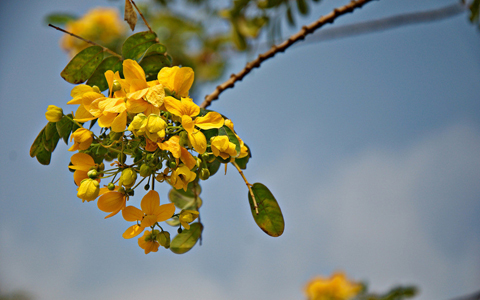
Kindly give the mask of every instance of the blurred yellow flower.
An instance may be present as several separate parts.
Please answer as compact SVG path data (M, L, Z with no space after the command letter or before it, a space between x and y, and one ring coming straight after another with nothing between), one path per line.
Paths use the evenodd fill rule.
M353 281L349 281L346 277L344 273L340 272L336 272L329 278L323 277L321 276L313 278L305 287L305 293L307 297L307 300L346 300L351 299L357 295L362 289L362 285Z
M190 229L190 227L189 223L193 222L197 217L198 217L199 213L198 211L190 210L182 210L179 216L179 220L182 226L186 229Z
M150 232L149 230L146 230L143 235L142 237L138 238L138 245L145 251L145 255L151 252L157 252L160 245L157 241L156 237L158 230L154 230L154 232Z
M119 12L117 9L105 7L99 7L90 10L83 16L77 20L71 21L66 24L65 30L81 37L85 39L90 40L109 48L116 48L117 44L123 39L127 32L127 28L123 22ZM73 36L65 34L62 38L60 42L62 48L69 53L70 57L74 56L80 51L91 45Z
M195 172L191 172L189 168L187 166L183 165L179 167L178 167L172 171L169 181L172 186L177 189L182 189L186 192L189 182L191 182L196 179L196 174Z
M223 159L227 159L230 157L237 157L236 146L234 143L230 142L227 136L216 136L211 139L211 148L214 155L222 157Z

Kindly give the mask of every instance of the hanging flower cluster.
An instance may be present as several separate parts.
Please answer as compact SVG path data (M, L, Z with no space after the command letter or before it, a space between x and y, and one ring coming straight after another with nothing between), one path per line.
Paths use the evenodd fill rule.
M238 160L245 165L250 151L234 130L232 121L213 111L203 110L189 98L189 91L194 79L193 69L186 67L165 67L160 70L156 80L147 81L144 69L134 60L128 59L123 61L123 79L118 71L107 70L104 75L108 85L108 92L105 96L97 86L77 85L71 91L72 99L66 104L79 105L74 114L64 115L62 109L53 105L49 106L45 115L48 121L55 124L68 122L73 125L70 137L74 144L67 150L79 152L72 155L70 167L77 187L77 196L85 202L97 200L98 208L106 213L108 218L120 213L127 222L135 222L122 235L128 240L144 233L138 240L139 245L148 253L157 251L159 246L170 248L170 234L159 224L170 219L170 224L189 230L190 224L198 218L200 202L198 197L199 179L206 180L218 170L220 163L234 162ZM173 203L160 205L160 196L154 189L155 182L167 182L174 188ZM127 205L136 188L146 180L145 189L149 190L140 203L140 208L133 205ZM184 197L193 195L194 201L185 205L179 201L175 201L175 197ZM99 130L97 134L93 131L93 124L98 124ZM112 161L108 170L105 161Z
M93 45L82 50L72 58L60 75L69 83L75 84L68 105L77 105L74 112L66 115L62 108L52 105L48 106L45 116L48 122L36 138L30 150L31 157L36 157L41 164L48 165L59 140L63 139L73 154L69 165L77 190L77 196L84 202L96 201L98 208L106 214L105 218L121 215L129 224L122 236L127 239L138 237L138 244L146 253L157 252L160 245L178 254L188 252L201 237L203 227L200 221L199 209L202 205L200 181L208 179L217 172L222 164L232 164L242 177L248 189L248 199L253 217L258 226L270 236L280 236L284 230L284 221L279 205L267 187L260 183L250 184L243 173L251 156L250 149L235 132L233 122L217 112L200 108L188 95L194 81L194 71L188 67L172 66L172 59L165 46L160 43L156 34L151 30L132 34L123 42L121 54L89 41ZM173 187L160 205L160 196L155 189L155 184L166 182ZM139 204L132 200L135 192L141 185L147 192ZM163 222L171 226L178 227L176 236L172 239ZM131 9L126 6L126 18L131 26L135 23ZM65 30L51 26L79 39L83 38Z

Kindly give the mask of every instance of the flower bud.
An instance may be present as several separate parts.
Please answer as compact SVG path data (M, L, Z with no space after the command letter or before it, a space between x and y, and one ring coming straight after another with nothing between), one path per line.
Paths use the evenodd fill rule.
M93 91L100 94L101 92L98 86L94 85L92 87Z
M94 200L98 197L100 190L99 184L96 180L88 178L83 180L82 181L78 189L77 196L78 197L82 199L82 201L90 201Z
M160 245L168 249L170 248L170 236L169 232L165 231L162 231L156 235L156 239Z
M122 170L122 174L120 180L122 185L126 188L130 188L134 185L137 178L137 174L134 169L130 168L129 168Z
M107 185L108 190L113 191L115 189L115 185L111 182Z
M97 170L93 169L92 169L87 172L87 176L92 179L96 179L98 177L98 173Z
M202 180L207 180L210 176L210 171L206 168L202 168L200 172L199 177Z
M119 81L118 80L114 80L113 83L112 88L112 92L115 92L121 90L121 85Z
M169 168L174 169L177 165L175 161L172 161L168 162L168 164Z
M140 168L140 176L145 177L147 177L151 175L152 174L152 170L150 166L146 164L142 164Z
M54 105L49 105L45 114L46 119L50 122L57 122L61 120L63 116L63 112L62 108L60 108Z

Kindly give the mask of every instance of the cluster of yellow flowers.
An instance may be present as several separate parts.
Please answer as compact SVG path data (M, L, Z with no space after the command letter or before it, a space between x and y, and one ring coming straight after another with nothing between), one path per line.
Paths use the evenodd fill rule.
M127 28L123 22L117 9L105 7L99 7L89 10L86 14L80 18L67 23L65 28L67 31L92 41L99 43L108 47L115 48L120 43L127 33ZM71 57L90 45L79 39L69 35L65 35L60 42L62 48L69 53L70 57Z
M313 278L305 287L305 293L307 297L307 300L347 300L351 299L361 292L363 287L362 284L354 282L348 280L344 273L338 272L333 274L330 278L322 277L321 276Z
M123 79L119 73L109 70L104 73L108 86L108 96L104 95L96 86L78 85L73 88L71 94L73 99L66 103L79 105L71 120L76 127L69 138L74 142L68 151L80 151L71 157L70 169L74 171L73 177L78 188L77 196L87 202L97 199L98 208L108 214L106 218L112 217L121 211L126 222L136 222L124 232L123 237L129 239L144 233L138 240L138 245L148 253L157 251L160 245L166 248L170 247L170 234L158 224L174 217L180 227L189 230L190 224L199 216L198 207L183 209L177 214L174 203L160 205L160 196L154 189L155 180L159 182L167 182L176 189L186 191L199 179L206 180L211 174L211 165L216 159L222 163L234 162L249 155L249 150L235 132L232 122L216 112L203 110L189 98L189 91L194 79L193 69L186 67L163 67L155 80L147 82L144 70L136 61L128 59L123 61ZM144 179L148 179L145 189L150 191L143 197L139 208L127 204L128 198L134 194L134 190ZM58 122L65 117L61 108L50 105L45 115L49 122ZM106 171L104 160L110 161L118 159L109 165L115 168ZM100 127L98 135L91 130L95 122ZM111 177L110 182L102 187L100 183ZM90 121L90 128L83 127L84 123ZM138 175L143 178L137 183Z

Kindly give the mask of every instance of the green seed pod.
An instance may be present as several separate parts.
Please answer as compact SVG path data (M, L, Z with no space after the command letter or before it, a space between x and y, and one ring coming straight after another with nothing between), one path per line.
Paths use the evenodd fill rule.
M170 248L170 236L169 232L165 231L161 232L156 235L156 238L160 245L168 249Z
M149 165L145 164L142 164L140 168L140 176L145 177L147 177L151 175L153 170L152 169Z
M137 178L137 174L135 170L132 168L127 168L123 170L122 173L120 180L122 184L125 188L130 188L134 185Z
M93 169L92 169L87 172L87 176L92 179L96 179L98 177L98 173L97 170Z
M210 171L206 168L202 168L200 172L199 177L202 180L207 180L210 176Z
M108 190L113 191L115 189L115 185L111 182L107 185Z
M118 80L114 80L113 83L112 88L112 92L115 92L121 90L122 87L121 86L120 82Z

